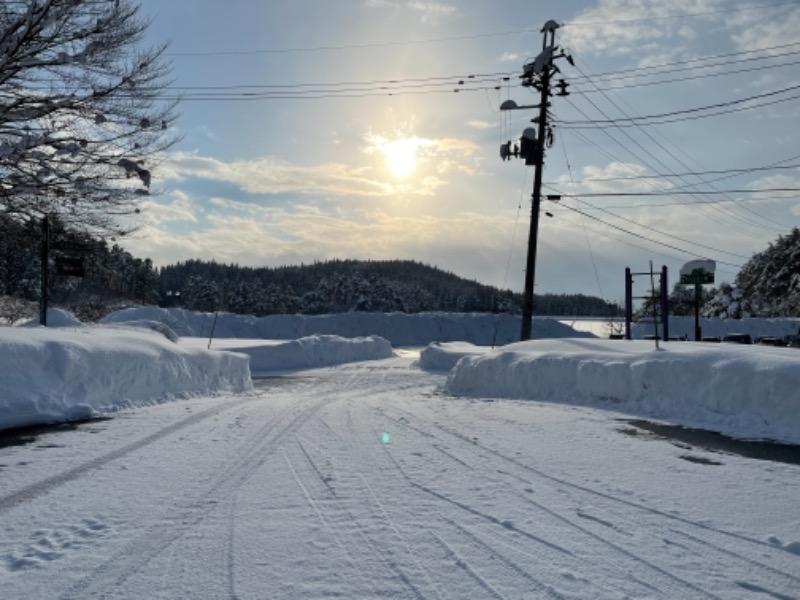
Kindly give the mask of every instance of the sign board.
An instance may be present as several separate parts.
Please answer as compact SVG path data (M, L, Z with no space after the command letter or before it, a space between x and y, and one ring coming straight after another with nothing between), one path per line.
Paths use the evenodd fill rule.
M693 260L685 264L680 271L680 283L686 285L696 285L713 284L715 280L714 276L716 264L713 260Z
M80 258L56 258L55 261L57 274L63 276L84 277L84 261Z
M92 246L89 244L77 242L63 241L53 241L50 245L52 249L69 252L86 253L91 252Z
M697 285L712 284L715 282L714 277L714 273L710 273L699 269L689 274L681 274L680 279L680 283L686 285Z

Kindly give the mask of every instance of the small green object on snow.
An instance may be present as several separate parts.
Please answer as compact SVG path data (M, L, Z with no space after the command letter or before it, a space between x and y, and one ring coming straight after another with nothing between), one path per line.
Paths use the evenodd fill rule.
M384 432L382 436L382 441L385 445L386 444L390 443L391 439L389 433Z

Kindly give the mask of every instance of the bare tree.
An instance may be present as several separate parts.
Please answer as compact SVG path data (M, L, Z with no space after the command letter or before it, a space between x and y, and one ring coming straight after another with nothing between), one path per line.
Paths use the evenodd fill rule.
M176 100L166 98L170 65L162 58L166 45L146 48L141 43L150 21L140 15L140 5L130 0L5 0L0 5L0 210L23 221L56 213L67 226L100 235L118 235L134 231L140 204L150 191L151 171L166 149L178 140L171 130Z

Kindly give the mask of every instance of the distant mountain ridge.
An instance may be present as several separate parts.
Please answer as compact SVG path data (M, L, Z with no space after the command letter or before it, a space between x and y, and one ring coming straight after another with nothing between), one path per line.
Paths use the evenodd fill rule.
M416 313L436 311L453 312L505 312L515 314L520 312L521 300L520 294L479 283L429 265L409 260L366 261L337 259L308 265L259 268L192 260L159 269L159 289L163 305L178 304L182 307L200 311L223 310L260 316L272 314L325 314L355 311ZM536 297L536 315L580 316L606 316L618 314L619 308L598 298L581 295L546 294Z

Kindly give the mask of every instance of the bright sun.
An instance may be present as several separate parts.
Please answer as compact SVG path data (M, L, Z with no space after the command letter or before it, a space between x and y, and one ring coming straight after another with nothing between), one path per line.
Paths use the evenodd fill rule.
M407 178L413 171L417 161L417 152L420 145L419 140L412 138L402 138L386 144L381 148L386 156L389 169L399 178Z

